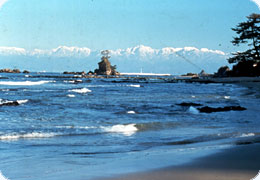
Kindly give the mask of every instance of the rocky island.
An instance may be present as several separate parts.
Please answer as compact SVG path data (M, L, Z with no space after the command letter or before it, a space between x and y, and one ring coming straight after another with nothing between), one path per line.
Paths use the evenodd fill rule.
M109 60L110 57L109 54L110 53L109 50L105 50L100 53L104 56L101 57L101 62L98 63L99 67L98 69L95 69L94 74L99 75L119 75L120 73L116 71L116 65L112 66Z

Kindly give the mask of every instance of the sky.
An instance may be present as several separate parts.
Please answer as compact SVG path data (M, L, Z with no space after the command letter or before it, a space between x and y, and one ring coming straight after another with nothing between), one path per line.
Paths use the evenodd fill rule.
M231 28L236 26L240 22L246 20L246 16L260 11L256 2L249 0L135 0L11 0L0 0L0 68L30 68L34 70L60 71L67 70L81 70L85 64L87 70L96 68L100 50L108 49L113 51L111 61L118 64L118 70L131 72L138 71L142 68L149 72L168 73L176 74L191 71L198 71L199 69L189 64L182 56L211 72L219 66L227 64L225 59L233 52L247 47L234 47L230 42L235 35ZM179 65L183 66L182 71L178 70ZM175 54L181 52L181 57Z

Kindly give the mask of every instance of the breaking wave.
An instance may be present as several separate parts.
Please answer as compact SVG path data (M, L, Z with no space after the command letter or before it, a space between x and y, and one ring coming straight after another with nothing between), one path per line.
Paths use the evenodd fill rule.
M68 94L67 97L71 97L72 98L76 96L73 94Z
M83 93L93 92L89 89L87 88L83 88L81 89L73 89L68 91L70 92Z
M42 138L48 138L53 137L59 134L51 133L47 133L35 132L31 132L33 133L29 133L21 134L23 133L18 134L20 133L15 133L0 135L0 140L11 140L26 139Z
M0 99L0 106L7 105L20 105L28 102L28 100L19 100L13 101Z
M140 85L131 84L126 86L130 87L134 87L138 88L142 86Z
M28 100L17 100L18 104L23 104L28 102Z
M252 137L256 135L253 133L244 133L239 137Z
M122 134L126 136L130 136L134 134L138 131L138 127L137 129L136 124L131 124L123 125L119 124L117 125L106 127L102 127L102 128L105 132L116 133Z
M136 112L134 111L127 111L127 114L136 114Z

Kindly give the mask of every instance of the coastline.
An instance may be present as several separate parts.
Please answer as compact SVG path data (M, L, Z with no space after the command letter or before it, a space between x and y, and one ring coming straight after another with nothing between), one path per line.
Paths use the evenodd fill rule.
M191 180L189 179L198 180L249 180L255 177L258 173L260 169L260 158L259 154L260 150L260 144L259 143L255 144L243 145L238 145L229 149L224 150L215 154L200 158L197 159L189 163L183 165L170 167L144 172L127 174L111 178L100 178L97 180L181 180Z
M195 159L190 162L180 165L174 166L170 166L165 168L152 170L143 172L131 173L117 176L113 177L108 177L98 178L95 180L192 180L250 180L256 177L260 169L260 158L259 154L260 150L260 137L256 137L248 141L237 142L237 144L229 148L221 150L220 152ZM259 95L260 87L259 77L255 78L227 78L223 81L218 79L218 83L231 83L240 86L246 87L255 91L256 95ZM251 79L248 81L246 80Z

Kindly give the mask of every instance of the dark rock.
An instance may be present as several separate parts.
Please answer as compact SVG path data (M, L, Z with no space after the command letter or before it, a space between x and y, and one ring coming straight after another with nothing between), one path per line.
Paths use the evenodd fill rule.
M25 70L22 72L26 74L31 73L29 71Z
M186 106L184 107L191 106L202 106L202 104L195 103L189 102L188 103L184 102L176 105L182 106Z
M2 69L1 68L0 73L20 73L22 72L18 69L12 69L14 70L10 69Z
M101 59L101 62L98 63L99 67L98 69L95 69L94 73L98 75L119 75L120 73L116 71L116 65L112 66L110 62L109 61L110 56L109 55L109 51L107 50L103 51L100 53L103 55Z
M228 66L223 66L219 68L217 73L214 74L215 77L228 77L230 73L230 70Z
M67 71L63 72L63 74L67 74L80 75L85 75L86 73L84 71L80 72L70 72Z
M94 75L94 72L92 71L90 71L86 74L90 75Z
M120 74L116 71L116 66L111 66L111 64L108 59L109 58L103 57L102 58L101 62L98 63L99 67L100 68L96 69L94 73L96 73L98 75L116 75Z
M18 106L19 105L18 101L7 101L6 102L2 102L1 101L0 106Z
M246 108L239 106L227 106L222 108L222 107L215 108L206 106L205 107L199 108L197 109L202 113L208 113L219 112L234 111L242 111L246 110Z
M194 73L189 73L185 74L181 75L181 76L186 77L198 77L198 74Z

